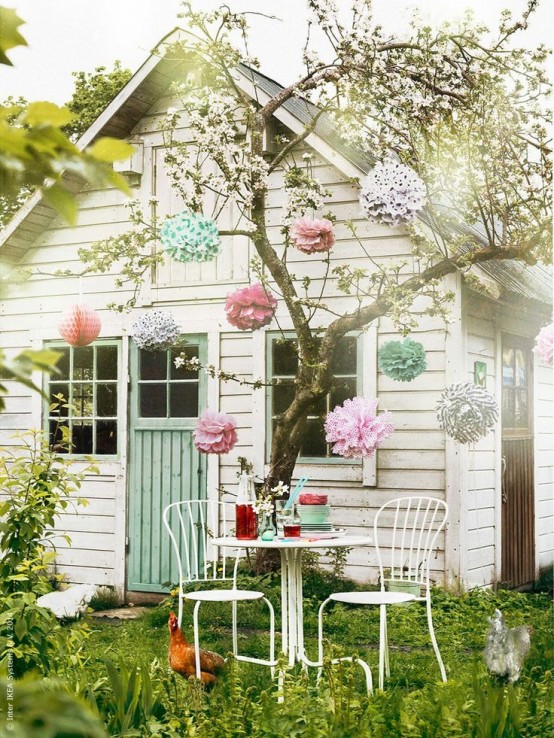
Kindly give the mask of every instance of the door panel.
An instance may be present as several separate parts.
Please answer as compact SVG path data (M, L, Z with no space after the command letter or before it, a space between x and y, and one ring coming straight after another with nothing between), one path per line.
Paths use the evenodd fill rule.
M204 499L206 494L205 457L195 449L192 436L199 410L204 408L206 395L206 375L202 372L191 372L175 368L173 361L177 351L146 352L133 345L131 359L131 407L128 538L128 590L156 592L168 591L165 583L178 581L178 573L168 536L162 521L163 509L172 502L188 499ZM187 336L186 353L190 356L197 356L203 365L206 359L206 342L204 336Z
M502 488L502 549L501 578L504 583L514 588L524 587L534 581L535 575L534 460L534 448L532 407L533 403L532 390L533 384L531 342L521 337L505 334L502 338L502 447L503 465Z

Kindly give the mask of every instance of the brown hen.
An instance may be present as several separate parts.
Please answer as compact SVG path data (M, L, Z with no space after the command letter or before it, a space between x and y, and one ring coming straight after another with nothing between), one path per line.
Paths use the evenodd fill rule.
M172 670L188 678L196 675L195 656L194 646L187 641L178 624L177 616L171 612L169 616L168 625L170 634L169 657L169 663ZM214 652L200 649L200 678L203 684L212 686L225 666L225 660L218 654Z

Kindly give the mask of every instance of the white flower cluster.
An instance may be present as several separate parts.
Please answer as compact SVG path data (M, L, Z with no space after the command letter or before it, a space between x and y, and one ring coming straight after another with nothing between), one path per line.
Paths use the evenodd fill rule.
M371 220L375 222L393 226L412 222L425 203L425 187L423 182L408 166L389 160L377 164L364 179L361 184L360 203L365 215Z
M201 367L199 358L195 356L188 358L185 352L174 358L174 365L177 369L185 367L188 371L198 371Z
M275 497L282 497L289 492L289 485L285 484L280 480L277 485L273 488L271 488L271 492L273 493Z
M172 314L161 311L154 311L143 314L133 325L131 335L139 347L147 351L165 350L173 346L181 331L180 327L176 322Z

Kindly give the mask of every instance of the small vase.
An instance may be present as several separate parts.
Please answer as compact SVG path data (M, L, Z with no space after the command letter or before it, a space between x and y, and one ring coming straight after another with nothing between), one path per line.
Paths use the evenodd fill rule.
M270 514L264 512L259 526L259 534L261 539L267 541L272 541L276 537L277 531L273 522L273 516Z

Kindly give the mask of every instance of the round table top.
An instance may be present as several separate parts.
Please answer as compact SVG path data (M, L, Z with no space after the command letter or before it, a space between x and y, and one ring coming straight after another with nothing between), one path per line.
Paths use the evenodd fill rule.
M308 548L325 548L367 546L372 545L373 540L370 536L352 535L347 534L340 537L334 538L315 539L302 537L282 539L276 538L271 541L261 540L260 538L248 540L237 539L236 537L227 537L215 538L210 541L214 545L224 547L260 548L273 549Z

